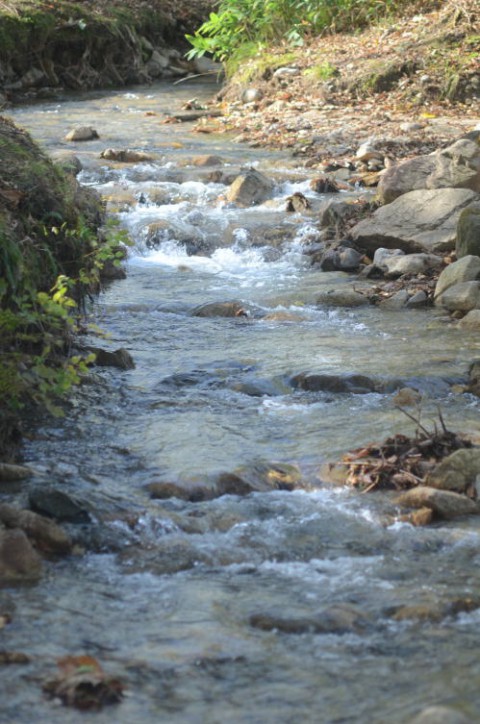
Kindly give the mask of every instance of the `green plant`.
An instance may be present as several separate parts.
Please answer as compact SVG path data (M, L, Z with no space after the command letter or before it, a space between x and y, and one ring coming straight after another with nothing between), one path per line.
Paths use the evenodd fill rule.
M304 72L304 75L318 81L326 81L337 75L338 75L338 69L328 61L323 62L306 69Z
M211 13L209 19L201 25L194 35L186 35L187 39L192 46L186 57L191 58L209 53L219 60L223 62L236 54L241 46L252 43L257 46L274 41L283 40L290 44L301 45L306 36L320 33L331 30L352 30L377 20L399 10L409 4L414 4L410 0L221 0L218 11Z

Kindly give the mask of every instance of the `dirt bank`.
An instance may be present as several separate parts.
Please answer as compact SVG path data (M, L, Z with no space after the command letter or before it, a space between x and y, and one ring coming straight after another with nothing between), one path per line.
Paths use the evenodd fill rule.
M0 4L0 102L29 100L36 97L54 96L64 89L83 89L116 87L182 75L192 71L192 64L186 63L183 57L187 44L184 38L185 33L194 31L206 17L213 4L208 0L197 0L193 2L166 0L112 2L85 0L69 3L47 3L28 0L8 0Z

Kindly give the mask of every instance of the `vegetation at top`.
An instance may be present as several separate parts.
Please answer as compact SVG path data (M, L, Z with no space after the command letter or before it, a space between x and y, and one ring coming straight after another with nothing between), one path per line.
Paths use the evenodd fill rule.
M421 5L422 9L434 6L436 2L406 0L221 0L217 12L212 12L209 18L194 34L185 36L192 46L187 56L191 58L209 53L219 61L226 63L227 72L235 71L242 59L255 54L262 46L280 41L299 46L303 44L306 38L328 32L354 31L383 18L397 14L408 8L413 9Z

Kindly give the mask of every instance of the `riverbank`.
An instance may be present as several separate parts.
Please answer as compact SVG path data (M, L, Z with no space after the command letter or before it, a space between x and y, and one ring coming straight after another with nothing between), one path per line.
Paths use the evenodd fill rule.
M353 34L344 33L313 38L300 48L283 45L271 48L246 61L230 80L221 95L226 117L226 129L237 132L239 141L253 147L288 148L304 165L321 169L330 163L344 166L354 161L358 147L373 136L383 154L393 160L435 150L471 128L480 120L480 13L477 2L467 0L462 3L441 3L437 9L394 18Z
M116 87L157 81L164 78L178 78L194 72L201 72L206 66L185 61L184 54L189 47L183 36L200 25L212 7L210 0L197 0L191 3L161 0L145 3L140 0L97 2L86 0L48 4L31 0L8 0L0 4L0 107L11 102L26 102L39 98L53 98L65 91Z

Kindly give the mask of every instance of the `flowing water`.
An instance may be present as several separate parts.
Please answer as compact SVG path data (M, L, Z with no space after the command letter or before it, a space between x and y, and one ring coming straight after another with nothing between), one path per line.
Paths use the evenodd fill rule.
M2 648L29 653L29 666L4 668L0 722L85 722L85 716L44 699L40 686L61 656L89 653L126 682L127 696L120 705L95 714L95 722L176 722L189 723L406 722L429 703L454 706L476 721L480 718L480 610L456 614L457 602L479 597L480 527L474 518L423 529L384 520L396 510L387 495L366 496L321 484L320 465L349 449L400 431L412 434L416 425L394 408L391 394L332 394L293 390L290 377L301 372L369 374L381 379L415 380L425 392L421 420L429 426L439 404L450 428L479 432L478 399L453 392L449 383L464 376L480 345L473 334L456 329L430 311L390 312L371 307L352 310L319 308L315 303L320 291L352 282L348 275L321 272L311 266L304 247L319 238L315 218L284 213L285 198L296 190L310 195L307 173L286 156L249 149L224 137L191 133L189 124L164 125L161 114L177 110L186 99L211 95L212 88L183 84L90 95L15 109L9 114L49 151L72 148L63 138L73 125L94 125L101 139L74 147L84 165L80 180L104 193L135 242L129 253L127 279L112 282L91 310L95 321L107 335L99 344L110 349L126 347L135 358L135 370L96 369L96 382L80 389L62 421L47 421L36 427L25 447L25 461L38 471L31 485L53 484L110 513L101 525L69 527L89 553L47 565L46 576L35 587L1 591L2 608L14 607L13 622L2 631ZM313 491L258 493L245 497L227 496L207 502L151 500L145 486L157 481L190 482L257 462L296 463L314 486ZM278 182L274 200L244 211L224 203L225 183L190 162L205 153L220 155L225 175L244 165L259 167ZM231 318L194 317L190 312L199 304L236 299L255 314ZM98 155L106 147L142 149L155 155L154 162L124 165L104 162ZM357 625L314 627L327 609L356 617ZM423 606L440 614L402 619L391 614L403 606ZM257 624L264 617L293 621L294 634ZM192 256L192 244L205 252Z

